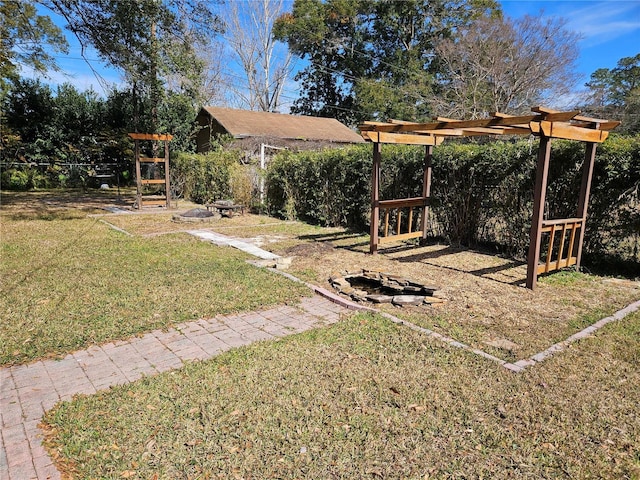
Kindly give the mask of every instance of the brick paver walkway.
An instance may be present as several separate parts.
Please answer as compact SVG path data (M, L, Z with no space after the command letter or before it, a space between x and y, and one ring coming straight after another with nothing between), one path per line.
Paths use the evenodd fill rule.
M298 306L282 306L256 312L218 317L179 325L166 331L154 331L138 338L96 346L68 355L61 360L48 360L0 369L0 413L2 426L0 449L0 480L59 479L60 475L43 447L38 426L44 413L60 401L70 399L77 394L92 394L114 385L123 384L148 376L180 367L186 362L210 358L231 348L286 335L337 322L348 309L317 295L302 299Z

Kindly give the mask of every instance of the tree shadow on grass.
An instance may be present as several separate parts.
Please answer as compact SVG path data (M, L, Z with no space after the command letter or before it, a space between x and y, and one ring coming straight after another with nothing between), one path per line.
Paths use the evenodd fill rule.
M52 210L45 208L36 208L28 211L11 213L5 216L8 220L15 221L32 221L36 220L51 221L74 220L82 219L86 218L86 213L78 210Z
M495 255L489 252L478 251L454 246L444 246L440 249L410 254L409 252L418 247L404 246L384 250L382 253L393 260L403 263L420 263L461 273L465 273L500 283L511 285L519 286L525 283L526 279L526 272L523 278L519 272L513 270L526 265L526 262L500 257L504 262L499 265L495 265L481 268L466 268L453 265L460 264L459 260L454 262L434 262L433 260L455 255L460 253L469 252L495 257ZM409 254L402 255L405 251Z
M335 242L354 240L363 237L363 233L355 231L344 231L342 232L337 232L322 234L312 234L302 235L298 237L301 240L325 243L325 242L333 244L333 248L339 249L343 249L359 253L363 252L362 246L369 246L369 240L341 245L336 245Z

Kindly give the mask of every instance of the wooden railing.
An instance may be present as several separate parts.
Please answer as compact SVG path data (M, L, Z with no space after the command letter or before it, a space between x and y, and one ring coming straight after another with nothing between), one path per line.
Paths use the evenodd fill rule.
M419 226L418 222L414 222L414 209L426 208L429 204L429 198L417 197L415 198L399 199L379 201L378 206L384 216L383 234L378 241L380 244L422 237L423 234L422 229L413 231L414 226ZM402 209L409 208L408 217L408 227L406 232L402 232ZM395 225L392 226L392 234L389 236L390 218L390 212L397 209L397 214L395 218Z
M583 219L579 218L568 218L570 219L543 220L541 234L549 233L549 237L547 247L546 263L538 264L537 271L538 274L549 272L577 264L577 258L574 254L574 247L579 230L583 227ZM556 255L554 257L554 247L557 238L559 238L559 244ZM568 248L564 248L568 239ZM555 234L560 231L559 235Z

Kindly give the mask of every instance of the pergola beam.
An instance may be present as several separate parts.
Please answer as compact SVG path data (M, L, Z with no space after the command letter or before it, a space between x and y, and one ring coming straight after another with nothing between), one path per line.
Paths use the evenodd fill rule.
M610 132L588 128L580 127L561 122L542 121L538 123L534 122L530 123L531 132L537 136L542 132L545 137L588 142L602 143L608 136Z
M438 145L442 143L444 137L436 137L432 135L408 134L398 134L383 132L362 132L362 137L376 143L406 144L415 145Z

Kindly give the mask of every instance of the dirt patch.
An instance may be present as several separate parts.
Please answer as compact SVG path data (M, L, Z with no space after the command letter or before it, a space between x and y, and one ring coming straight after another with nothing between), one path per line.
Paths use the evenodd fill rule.
M292 256L304 258L316 258L326 254L334 250L334 245L330 242L312 242L310 243L304 243L292 246L285 249L284 252L287 256Z

